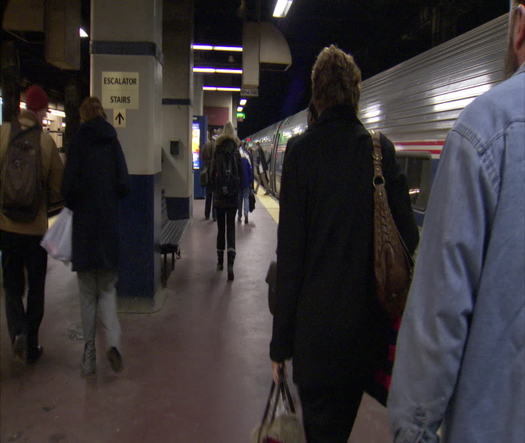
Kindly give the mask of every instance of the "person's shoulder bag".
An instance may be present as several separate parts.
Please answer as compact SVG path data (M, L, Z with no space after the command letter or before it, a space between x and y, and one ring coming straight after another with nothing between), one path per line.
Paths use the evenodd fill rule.
M373 151L372 155L374 168L373 184L374 188L374 215L373 219L374 227L374 259L375 291L380 304L392 320L398 319L402 315L406 302L407 296L411 281L414 263L396 225L389 206L382 166L382 158L380 134L372 131Z

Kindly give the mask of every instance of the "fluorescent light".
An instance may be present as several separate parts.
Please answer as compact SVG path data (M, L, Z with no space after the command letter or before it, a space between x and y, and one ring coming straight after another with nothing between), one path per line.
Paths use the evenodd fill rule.
M85 30L81 28L79 28L79 34L81 38L87 38L89 37Z
M222 87L208 86L204 86L201 88L205 91L211 91L230 92L240 92L241 90L241 88L237 87Z
M278 18L282 18L286 16L293 2L293 0L277 0L275 8L273 13L273 17Z
M225 69L219 68L215 70L216 73L231 74L243 74L243 70L241 69Z
M233 69L221 68L201 67L194 67L192 72L199 73L209 73L230 74L242 74L244 70L240 69Z
M247 99L243 98L242 98L239 103L241 106L245 106L247 102Z
M241 88L235 87L217 87L217 91L230 92L240 92L241 90Z
M218 51L238 52L242 52L243 50L243 48L242 47L230 46L214 46L213 50Z
M237 112L243 112L243 107L242 106L238 106L237 108Z
M234 46L218 46L202 44L193 44L191 49L198 50L217 51L238 52L242 52L243 48L242 47Z
M193 72L198 73L215 73L215 69L213 68L195 67L193 68Z
M197 50L213 50L213 46L210 45L194 44L192 45L192 49Z

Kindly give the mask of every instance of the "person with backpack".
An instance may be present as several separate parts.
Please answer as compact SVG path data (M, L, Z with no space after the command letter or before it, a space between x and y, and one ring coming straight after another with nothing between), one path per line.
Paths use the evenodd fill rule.
M228 276L229 282L234 279L233 267L236 254L235 243L235 216L238 206L238 198L241 187L242 169L240 155L238 149L240 142L231 122L227 122L224 127L222 135L218 137L212 162L211 175L211 181L213 188L213 202L216 212L218 228L217 245L217 255L218 259L217 270L222 271L223 267L225 244L227 244Z
M72 269L77 273L79 289L84 340L84 351L81 366L81 376L88 376L96 373L96 353L95 342L97 313L106 333L107 343L107 357L114 372L120 372L123 367L120 344L121 331L116 306L116 284L118 275L119 245L119 201L130 192L130 182L126 162L115 129L106 120L106 116L100 100L96 97L87 97L80 107L81 126L73 139L68 153L62 189L66 202L66 206L73 211L73 232Z
M27 109L11 122L0 125L0 248L2 254L3 285L5 292L5 307L9 333L15 357L25 363L33 364L42 356L43 348L39 344L39 329L44 313L44 300L47 265L47 252L39 245L48 227L48 206L61 202L60 188L63 172L63 166L56 144L48 133L42 131L42 123L48 109L48 95L38 84L28 87L25 96ZM27 283L27 306L25 307L23 301Z

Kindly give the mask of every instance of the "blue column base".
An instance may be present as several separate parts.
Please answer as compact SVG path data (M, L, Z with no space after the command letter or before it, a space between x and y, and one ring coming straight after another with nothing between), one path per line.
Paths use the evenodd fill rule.
M118 295L122 297L144 297L153 298L160 283L160 255L155 247L160 229L160 191L158 190L160 175L131 175L131 192L120 204L120 239Z

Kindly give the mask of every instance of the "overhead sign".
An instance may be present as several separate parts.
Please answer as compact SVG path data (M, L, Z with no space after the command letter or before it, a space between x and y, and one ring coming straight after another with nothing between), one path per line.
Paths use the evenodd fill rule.
M115 108L124 109L139 109L139 72L102 72L102 106L107 109Z
M115 108L113 112L113 125L114 127L118 127L125 128L126 126L126 119L127 121L126 114L126 109L124 108Z
M241 97L258 97L259 95L258 91L258 87L243 87L240 93Z

